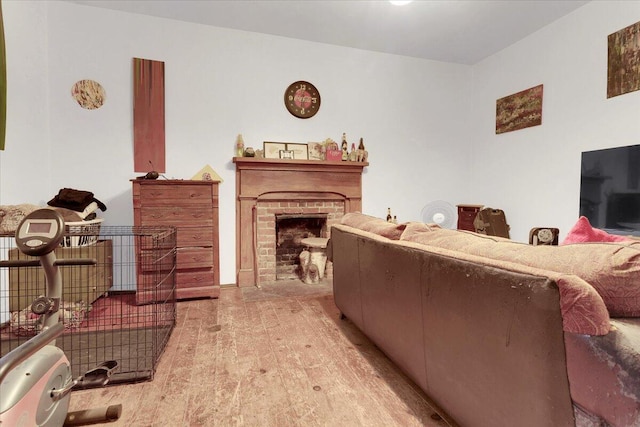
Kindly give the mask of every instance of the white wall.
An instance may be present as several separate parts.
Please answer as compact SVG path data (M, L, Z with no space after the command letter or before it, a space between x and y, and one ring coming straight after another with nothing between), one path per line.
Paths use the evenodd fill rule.
M247 146L260 147L263 141L309 142L332 138L338 141L344 131L350 143L363 137L371 160L363 178L363 211L383 217L390 206L400 221L418 220L421 208L429 201L443 199L455 204L470 200L472 187L469 182L472 163L468 148L474 132L469 122L472 81L471 67L415 59L277 37L192 24L53 1L3 1L8 71L8 123L6 150L0 153L0 204L34 203L43 205L64 186L91 191L109 207L103 215L106 225L132 225L131 179L140 174L133 173L132 110L132 57L165 61L166 136L167 178L188 179L208 163L225 179L220 188L221 283L235 283L235 187L232 157L236 135L242 132ZM321 91L322 105L318 115L304 121L291 116L283 106L284 89L295 80L309 80ZM95 79L107 89L107 103L99 110L82 110L70 96L70 87L79 79Z
M580 151L638 143L640 132L640 91L606 99L607 36L640 20L640 1L594 1L473 67L434 62L130 14L52 1L3 1L3 6L8 69L8 107L6 151L0 152L0 204L32 203L44 205L62 186L90 190L110 208L104 215L106 225L131 225L132 219L130 179L140 174L133 173L131 57L165 60L166 90L167 177L187 179L208 162L221 176L221 283L235 282L235 220L233 147L236 135L242 132L247 145L259 147L264 140L301 142L337 139L346 131L350 143L363 136L372 163L365 173L363 211L383 217L390 206L400 221L419 219L420 209L429 201L442 199L454 203L479 203L505 210L514 240L526 241L531 226L559 226L563 236L578 218ZM543 125L500 135L495 134L495 99L544 83ZM296 119L285 110L282 100L286 86L295 80L310 80L322 93L321 111L311 120ZM105 107L92 111L80 109L70 97L71 84L87 77L98 81L108 90Z
M474 201L489 206L504 209L511 227L511 238L526 242L530 228L537 226L555 226L561 228L561 240L577 220L579 213L580 165L582 151L640 143L640 90L607 100L607 36L640 20L640 1L593 1L516 44L473 66L473 102L471 147L473 155L471 187ZM544 84L542 125L499 135L495 135L495 108L497 99L534 86Z

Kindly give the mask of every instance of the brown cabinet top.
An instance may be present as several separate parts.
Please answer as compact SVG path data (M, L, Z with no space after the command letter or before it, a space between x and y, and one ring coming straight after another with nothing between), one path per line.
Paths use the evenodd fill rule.
M132 179L129 181L143 185L198 185L204 185L219 184L219 182L217 181L192 180L186 179L157 179L153 180L149 179Z

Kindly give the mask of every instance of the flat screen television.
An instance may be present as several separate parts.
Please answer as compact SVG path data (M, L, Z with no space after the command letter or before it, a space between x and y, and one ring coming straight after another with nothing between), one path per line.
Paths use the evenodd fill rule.
M640 145L627 146L583 152L581 158L580 215L587 217L592 226L606 231L613 234L628 235L640 235Z

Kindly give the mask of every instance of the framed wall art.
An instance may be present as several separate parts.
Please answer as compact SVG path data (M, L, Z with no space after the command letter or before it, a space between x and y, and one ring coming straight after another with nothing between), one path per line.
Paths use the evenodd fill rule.
M307 144L308 150L308 159L311 160L325 160L324 151L322 143L315 142L311 142Z
M279 158L282 159L286 159L293 160L294 158L294 152L290 150L280 150L279 153Z
M280 151L286 150L286 143L276 142L263 142L264 157L266 158L277 159L281 158L280 155Z
M635 91L640 90L640 22L638 22L614 33L608 36L607 90L607 98L609 98Z
M543 86L542 84L517 93L501 98L496 101L496 134L514 131L542 124L542 114Z
M286 143L286 150L293 151L293 159L300 160L308 160L308 148L307 144L303 143Z

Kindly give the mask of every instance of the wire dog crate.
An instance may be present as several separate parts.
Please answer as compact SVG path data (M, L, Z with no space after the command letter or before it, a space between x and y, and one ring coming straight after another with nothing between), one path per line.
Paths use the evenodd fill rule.
M59 266L63 283L62 300L60 304L60 320L65 326L65 333L56 340L56 345L62 349L69 359L74 377L80 376L104 361L115 360L120 364L109 383L133 382L152 379L158 363L176 323L175 281L176 249L176 229L172 227L124 227L102 226L99 230L94 227L68 227L63 243L55 252L57 258L83 258L95 260L93 265ZM38 333L41 327L39 316L31 313L30 304L36 298L44 294L46 284L42 267L12 267L0 269L0 356L7 353ZM30 259L16 248L14 236L0 236L0 260Z

